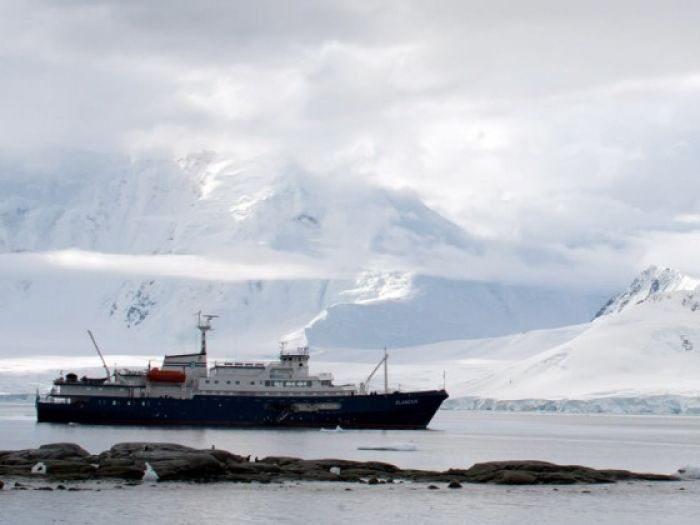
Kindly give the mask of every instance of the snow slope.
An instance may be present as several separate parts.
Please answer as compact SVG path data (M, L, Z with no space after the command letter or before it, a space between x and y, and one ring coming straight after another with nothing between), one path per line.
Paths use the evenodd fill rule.
M439 341L473 338L484 338L536 329L570 325L589 319L602 300L595 294L573 297L558 290L540 287L510 286L494 283L459 281L421 275L404 277L405 289L403 296L374 300L334 303L305 328L306 338L312 346L329 347L380 348L384 346L399 347L418 345Z
M700 382L697 377L700 366L700 294L696 292L673 292L666 294L659 294L642 303L631 306L618 314L595 320L585 331L568 341L515 364L496 376L467 382L460 391L464 394L502 399L565 398L584 399L594 397L617 396L664 395L671 394L700 396Z
M589 323L550 330L539 330L511 336L476 340L447 342L395 351L391 358L394 382L413 387L430 388L438 383L442 370L447 372L447 387L451 397L445 405L452 408L502 410L536 410L574 412L685 414L700 414L700 291L692 290L694 280L679 273L655 268L643 272L620 297L632 297L640 288L639 283L671 275L672 286L652 286L650 293L644 292L639 300L629 301L622 307ZM354 354L368 362L378 353ZM673 286L681 288L675 291L661 291ZM334 352L341 360L343 352Z

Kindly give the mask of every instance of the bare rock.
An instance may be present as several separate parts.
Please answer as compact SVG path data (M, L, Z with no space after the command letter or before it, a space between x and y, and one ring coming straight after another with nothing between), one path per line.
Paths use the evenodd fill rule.
M623 470L600 470L578 465L561 465L540 461L507 461L478 463L467 469L452 469L442 472L409 469L403 470L391 464L372 461L367 462L336 459L318 459L310 460L280 456L266 457L251 463L248 456L242 456L218 449L199 449L171 443L126 442L117 444L95 457L74 443L52 443L38 448L12 451L0 451L0 476L32 476L32 468L40 462L46 467L44 475L54 480L113 479L139 481L143 479L147 462L158 476L158 480L227 481L268 483L272 481L335 481L380 483L380 479L392 479L430 483L448 483L450 488L458 488L463 483L489 483L513 485L546 484L609 483L624 480L665 481L678 479L673 476L630 472Z
M535 484L537 481L537 477L530 472L514 470L508 470L503 472L502 471L500 478L494 481L497 482L495 483L513 485L524 485Z
M114 464L107 463L99 465L95 472L95 477L100 478L114 478L128 480L142 480L145 470L145 463L141 465L135 463L121 464Z
M149 462L157 474L159 479L163 481L174 480L210 480L220 478L227 472L225 466L214 457L208 454L200 453L187 453L175 459L168 459L159 461L153 460Z
M54 443L40 446L36 449L27 449L12 451L4 451L0 453L0 474L15 476L32 476L32 467L41 462L47 467L46 475L52 476L51 466L56 465L56 475L66 475L68 479L83 479L85 470L89 468L90 454L78 445L70 443ZM72 471L81 473L73 475Z
M673 476L637 473L621 470L600 470L578 465L559 465L547 462L527 460L521 461L509 461L478 463L466 470L459 470L451 469L445 473L465 481L479 483L518 484L563 484L586 483L609 483L621 480L644 480L665 481L677 479Z
M41 445L38 450L42 456L41 459L62 459L85 458L89 457L90 453L78 445L73 443L53 443L49 444Z

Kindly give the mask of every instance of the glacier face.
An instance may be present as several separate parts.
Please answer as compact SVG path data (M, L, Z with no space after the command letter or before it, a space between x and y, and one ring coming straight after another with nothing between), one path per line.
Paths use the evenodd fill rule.
M138 255L145 257L198 255L222 259L246 257L253 266L278 257L298 257L319 267L318 277L223 280L206 275L206 267L190 276L130 275L58 268L34 275L30 269L19 273L4 273L0 281L0 328L5 334L2 352L73 354L86 351L83 329L90 327L119 353L154 353L187 349L193 342L193 313L200 309L220 314L215 333L225 353L275 353L276 342L285 337L314 345L369 348L406 346L459 338L488 336L580 322L590 318L602 301L597 295L565 290L472 282L423 275L410 271L372 268L377 260L387 269L395 259L430 260L436 253L479 254L483 244L407 192L388 190L354 182L309 175L293 167L243 164L209 152L173 162L80 155L71 163L3 166L0 175L0 254L36 254L53 250L80 249L87 253ZM343 268L339 275L325 275L323 266Z

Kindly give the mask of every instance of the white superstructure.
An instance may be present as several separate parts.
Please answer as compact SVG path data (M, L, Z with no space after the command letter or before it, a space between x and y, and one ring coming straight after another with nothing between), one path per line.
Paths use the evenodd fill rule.
M195 396L326 396L331 395L346 396L366 393L366 385L379 367L374 370L366 382L359 385L333 385L333 374L325 373L311 375L309 369L309 349L305 346L289 352L282 344L279 360L271 362L217 362L209 369L207 361L206 333L211 330L210 321L217 316L205 315L199 313L198 328L201 332L201 352L165 356L160 367L139 370L127 369L117 369L105 378L78 378L74 373L56 379L49 397L90 396L104 396L134 398L166 398L189 399ZM386 385L386 353L382 361L385 365L385 389Z

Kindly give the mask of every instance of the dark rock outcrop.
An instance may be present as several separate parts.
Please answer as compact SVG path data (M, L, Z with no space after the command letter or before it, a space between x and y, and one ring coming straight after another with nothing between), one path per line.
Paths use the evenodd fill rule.
M32 468L41 462L46 468L46 473L51 475L55 472L59 477L65 475L67 479L88 479L94 469L90 464L92 457L88 452L78 445L70 443L54 443L40 446L36 449L27 449L12 451L0 451L0 474L19 476L28 476L32 474Z
M601 483L609 483L624 480L666 481L678 478L671 476L657 474L637 473L624 470L600 470L578 465L561 465L540 461L526 460L528 461L507 461L478 463L466 470L448 470L445 474L457 480L475 483L490 483L515 485L548 484Z
M453 488L459 488L462 483L488 483L512 485L594 483L611 483L622 480L664 481L679 479L673 476L629 472L624 470L599 470L579 465L561 465L540 461L509 461L478 463L467 469L452 469L442 472L399 468L387 463L371 461L367 462L335 459L320 459L308 460L290 457L267 457L250 462L250 456L242 456L218 449L198 449L170 443L120 443L95 456L75 444L63 443L44 445L38 448L13 451L0 451L0 474L19 477L39 477L49 480L95 480L108 478L141 481L147 471L153 480L208 481L227 481L268 483L274 481L330 481L384 483L388 480L411 481L431 483L442 482ZM15 488L22 486L16 483Z
M224 478L230 467L237 466L248 459L223 450L209 449L196 449L182 445L167 443L137 443L118 443L106 451L101 453L98 457L99 467L96 474L100 477L116 477L124 479L141 479L146 469L147 462L157 475L159 480L212 480Z

